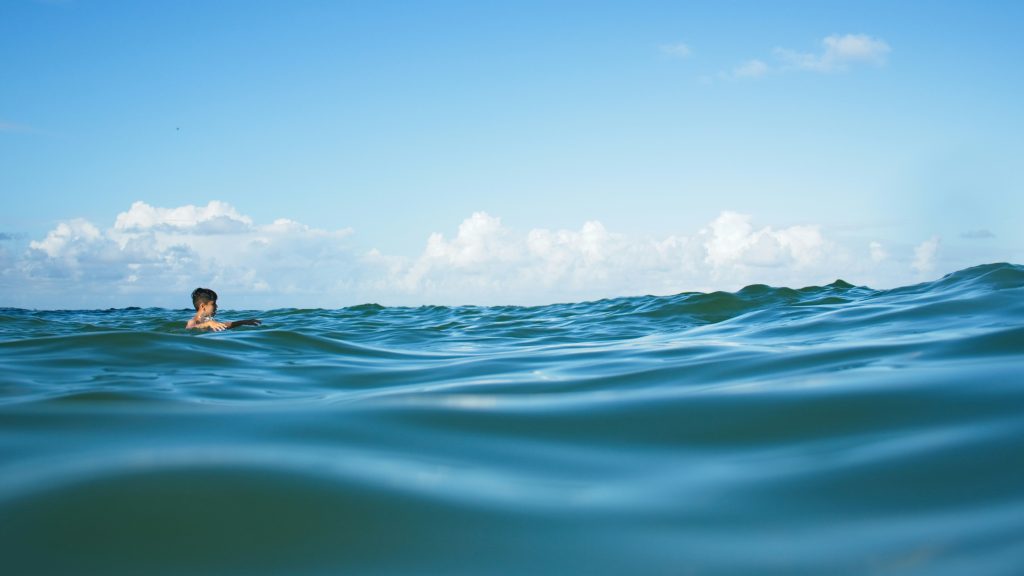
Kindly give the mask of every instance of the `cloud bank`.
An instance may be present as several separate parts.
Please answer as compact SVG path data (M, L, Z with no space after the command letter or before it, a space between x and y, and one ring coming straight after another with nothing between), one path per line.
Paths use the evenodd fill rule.
M137 305L152 302L170 305L169 294L189 289L194 284L209 284L248 294L275 291L279 293L301 292L306 282L324 289L344 289L347 282L327 270L351 268L354 257L346 241L352 230L319 230L284 218L260 226L228 204L214 201L203 207L159 208L140 201L116 216L113 226L104 230L81 218L60 223L42 239L31 241L25 254L5 276L16 275L42 297L68 295L99 301L99 305Z
M0 305L59 308L146 306L185 307L190 290L201 285L220 290L228 308L335 307L370 302L392 305L447 304L537 304L643 294L670 294L685 291L734 290L751 283L799 286L828 283L840 277L853 281L883 278L898 281L933 271L941 249L938 236L898 253L875 240L859 245L831 235L819 225L803 224L780 227L758 224L751 215L725 210L697 232L656 237L617 233L596 220L584 222L578 229L515 229L489 213L477 212L465 219L452 234L432 233L421 248L406 254L386 254L358 243L352 228L323 230L282 218L262 225L227 203L213 201L204 206L159 207L136 201L105 228L81 218L60 222L42 238L31 240L20 255L6 248L0 255Z

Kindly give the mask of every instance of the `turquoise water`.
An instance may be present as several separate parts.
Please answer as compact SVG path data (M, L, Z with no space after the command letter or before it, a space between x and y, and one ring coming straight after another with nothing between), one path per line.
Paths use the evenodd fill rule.
M844 574L1010 575L1024 573L1024 267L998 263L964 270L933 282L881 292L844 283L800 289L751 286L737 292L628 298L538 307L451 307L387 308L369 305L337 310L221 311L225 319L260 316L265 325L220 333L189 333L183 329L189 310L141 309L74 311L0 310L0 560L4 574Z

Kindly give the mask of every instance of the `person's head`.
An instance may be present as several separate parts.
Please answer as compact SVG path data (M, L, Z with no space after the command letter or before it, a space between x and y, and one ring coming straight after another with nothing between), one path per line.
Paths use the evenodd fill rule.
M216 313L217 305L217 294L213 290L206 288L197 288L192 293L192 299L194 307L197 312L204 311L206 316L212 316Z

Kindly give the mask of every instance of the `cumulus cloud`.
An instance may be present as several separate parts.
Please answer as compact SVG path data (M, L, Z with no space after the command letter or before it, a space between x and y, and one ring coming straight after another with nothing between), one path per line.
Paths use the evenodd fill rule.
M914 260L911 265L913 269L922 274L924 274L932 271L934 267L936 255L940 244L940 239L937 235L918 245L914 250Z
M660 48L662 53L673 58L686 59L692 56L692 50L686 43L680 42L664 45Z
M448 239L441 233L431 234L421 255L405 268L398 270L396 286L409 292L434 292L451 290L459 285L464 289L481 291L499 289L517 281L529 266L530 244L529 237L523 238L504 226L500 218L491 216L485 212L477 212L462 222L453 238ZM530 235L538 234L542 231L532 231Z
M774 54L786 66L797 69L820 72L831 72L845 69L852 64L863 63L877 65L884 64L891 49L885 41L862 34L848 34L844 35L832 35L822 39L822 51L815 53L805 53L783 48L776 48Z
M88 221L81 219L76 219L66 222L61 222L54 230L50 231L44 240L30 242L30 248L43 252L51 258L63 257L69 260L75 260L77 256L99 241L102 236L98 228Z
M174 208L166 208L154 207L140 201L132 204L129 210L118 215L114 225L115 231L128 233L159 229L158 230L200 233L232 233L245 231L251 228L253 223L251 219L238 213L232 206L220 201L210 201L207 206L200 207L191 205Z
M304 290L303 280L324 277L321 266L350 266L358 257L345 242L352 230L321 230L283 219L267 225L258 225L226 203L214 201L205 206L155 207L143 202L135 202L128 211L118 214L112 227L103 230L87 220L76 219L60 223L42 239L32 241L20 263L20 272L30 281L69 280L84 288L95 288L98 293L158 295L183 290L194 284L214 284L244 291L274 290L285 293Z
M641 294L668 294L688 289L735 288L754 281L787 281L802 274L808 280L823 271L812 270L831 246L817 226L793 226L786 228L754 227L752 216L725 211L706 228L691 236L636 237L610 231L599 221L587 221L577 230L537 228L521 232L504 226L500 219L480 212L465 220L451 240L438 233L431 236L422 254L413 261L393 266L394 286L433 301L452 293L468 294L475 301L493 294L518 302L537 302Z
M260 224L227 203L213 201L204 206L160 207L137 201L105 228L81 218L59 223L43 237L31 241L23 254L0 253L1 290L11 286L30 286L5 300L20 305L51 307L94 307L139 305L184 306L193 287L206 284L230 296L225 307L271 308L284 306L333 307L374 301L389 304L536 304L638 294L668 294L691 290L733 290L752 283L797 286L826 283L859 271L876 280L897 262L910 260L910 246L892 258L879 241L849 249L815 224L801 224L779 227L758 223L752 215L725 210L695 233L648 236L622 234L593 219L574 229L517 228L486 212L473 213L449 234L440 231L429 235L420 249L406 254L389 254L359 246L351 229L324 230L286 219ZM935 237L914 249L912 269L924 274L935 267L939 240ZM25 293L40 298L45 291L52 300L28 301Z
M398 270L396 285L407 292L428 291L453 288L448 283L453 282L480 289L495 289L505 283L507 274L522 257L520 245L502 224L500 219L483 212L477 212L460 224L456 236L449 241L442 233L434 233L430 235L423 253L411 266Z
M400 274L395 284L408 292L437 298L454 291L485 299L491 293L520 302L535 302L671 291L682 283L681 274L693 268L699 257L687 251L690 245L686 239L670 236L662 239L634 238L611 232L599 221L587 221L577 230L553 230L541 228L519 231L504 226L499 219L484 213L477 213L462 223L456 236L449 241L439 233L431 236L423 253Z
M755 231L751 216L728 211L723 213L701 234L705 237L706 261L715 270L738 265L766 267L791 266L798 269L807 267L820 259L826 244L818 226L793 226L779 231L766 226Z

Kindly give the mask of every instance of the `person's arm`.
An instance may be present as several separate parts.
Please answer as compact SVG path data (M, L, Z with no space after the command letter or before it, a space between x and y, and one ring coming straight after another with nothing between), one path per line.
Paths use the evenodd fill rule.
M220 331L246 325L257 326L261 325L260 319L248 319L236 321L228 321L224 322L218 321L212 318L208 318L202 321L198 321L194 318L189 320L186 326L187 329L198 329Z
M186 326L187 329L199 329L206 330L208 329L216 331L222 331L231 327L232 327L230 322L220 322L211 318L207 320L198 322L194 319L189 320Z

